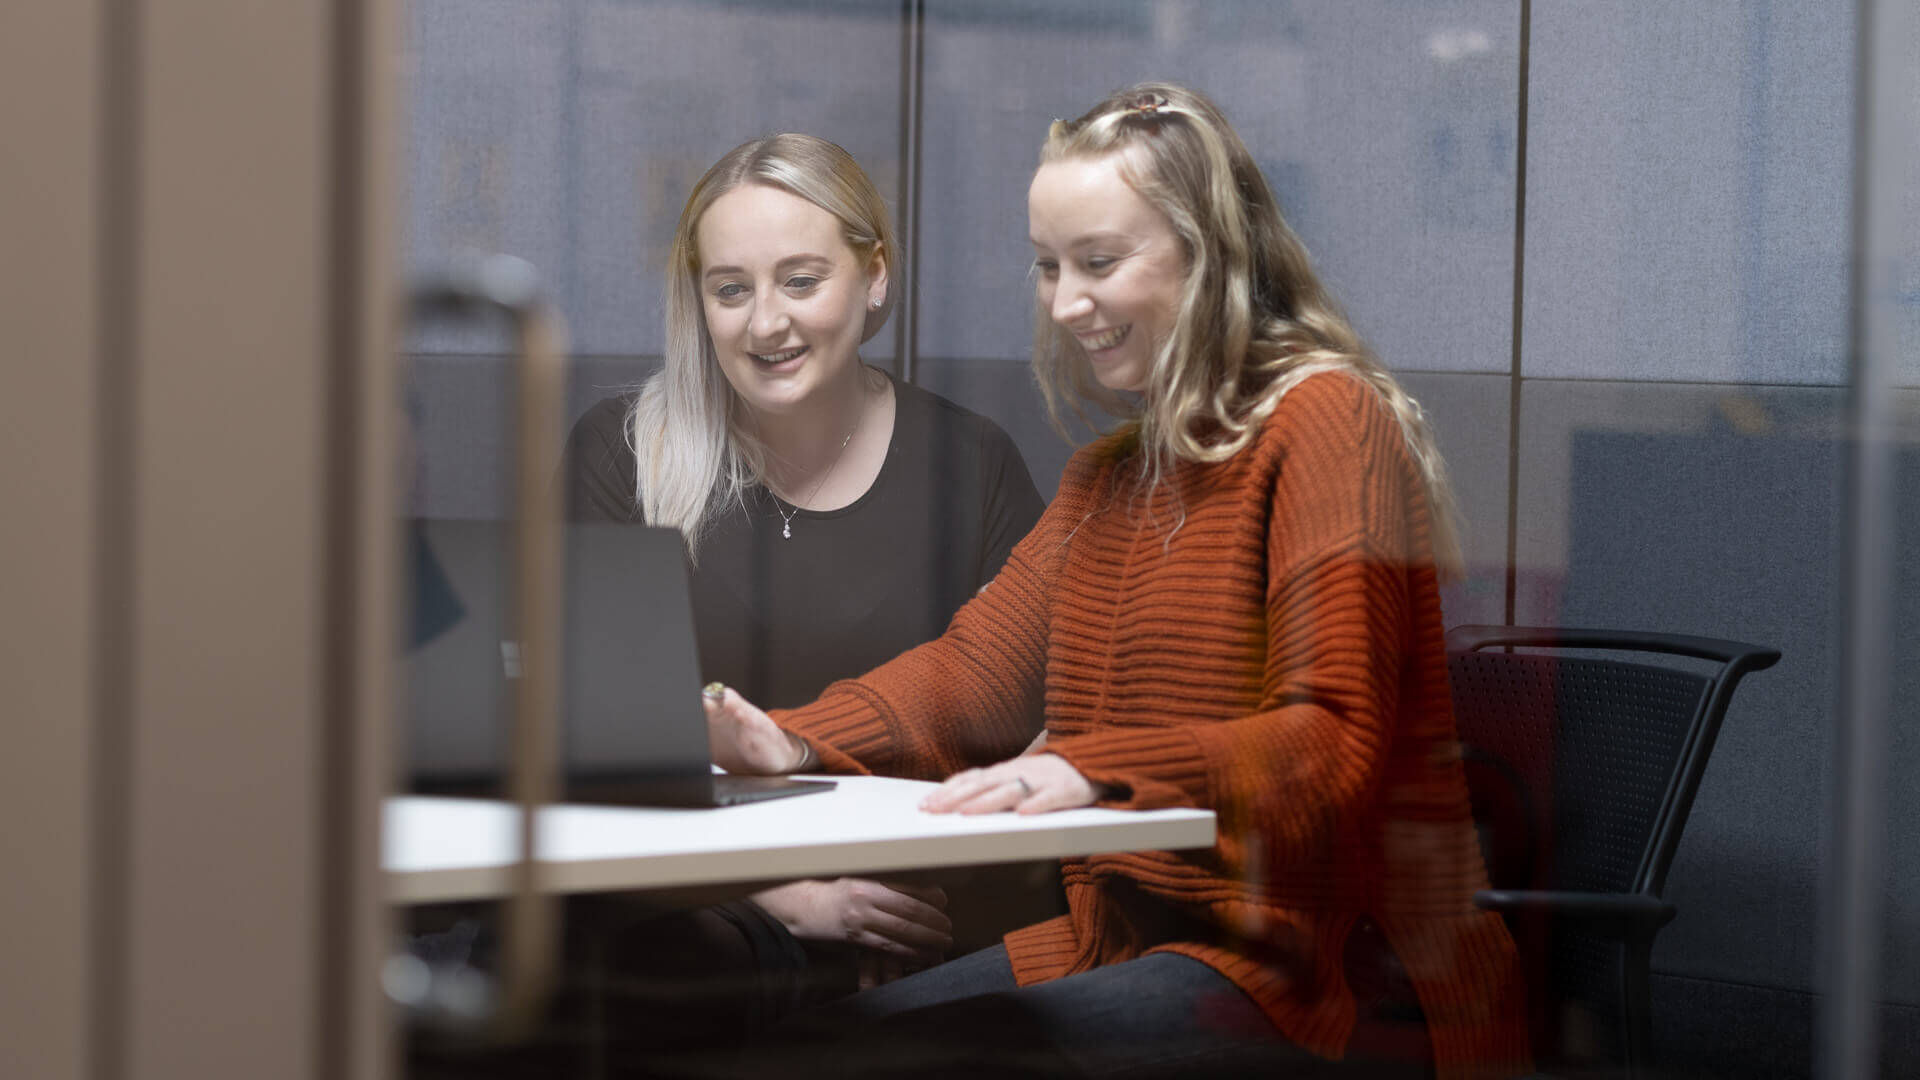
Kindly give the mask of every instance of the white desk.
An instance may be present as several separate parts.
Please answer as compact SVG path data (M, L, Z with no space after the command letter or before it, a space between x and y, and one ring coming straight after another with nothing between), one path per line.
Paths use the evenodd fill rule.
M557 805L540 812L540 888L552 893L679 887L945 867L1134 850L1177 850L1210 847L1216 838L1214 814L1199 810L1122 811L1091 808L1028 816L1005 813L972 816L926 814L915 807L932 783L875 777L835 777L838 790L718 809L691 810ZM510 869L518 857L517 809L499 801L397 796L385 806L383 858L391 901L419 903L506 896Z

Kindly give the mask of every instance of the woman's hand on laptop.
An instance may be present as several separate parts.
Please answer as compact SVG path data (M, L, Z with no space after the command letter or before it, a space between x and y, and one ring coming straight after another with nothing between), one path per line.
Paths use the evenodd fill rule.
M701 694L708 723L711 753L714 762L731 773L779 775L802 771L814 761L811 749L803 740L778 727L765 712L750 703L729 687L711 684Z
M953 945L951 920L943 913L948 897L939 887L851 878L830 880L802 880L757 893L752 898L777 919L798 939L849 943L887 960L860 964L861 989L909 971L937 964Z

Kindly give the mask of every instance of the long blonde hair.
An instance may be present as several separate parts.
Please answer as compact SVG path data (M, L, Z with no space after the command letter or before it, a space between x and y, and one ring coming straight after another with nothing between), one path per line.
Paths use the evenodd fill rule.
M677 527L682 532L690 557L697 560L700 541L717 516L731 506L744 506L746 492L766 476L767 451L744 418L744 405L719 368L702 305L697 229L700 219L717 199L742 185L757 184L780 189L817 205L840 221L843 236L862 267L877 254L890 265L899 265L897 246L884 199L852 156L832 142L811 135L784 133L749 141L724 154L696 183L681 214L670 249L667 280L666 349L664 367L642 385L627 425L628 441L636 456L636 498L649 524ZM891 274L882 306L867 310L862 340L870 340L891 313L895 292Z
M1218 462L1248 446L1282 397L1312 374L1344 371L1372 388L1397 419L1432 506L1435 556L1442 570L1457 572L1460 558L1455 506L1447 473L1424 412L1365 346L1313 269L1305 247L1285 221L1264 175L1224 116L1204 94L1175 84L1149 81L1116 92L1075 121L1055 121L1041 150L1041 163L1112 156L1124 181L1168 219L1185 247L1187 271L1172 332L1155 353L1144 392L1136 401L1100 386L1077 339L1040 308L1035 311L1035 370L1055 426L1066 432L1069 412L1086 421L1082 400L1129 421L1145 488L1152 489L1178 461Z

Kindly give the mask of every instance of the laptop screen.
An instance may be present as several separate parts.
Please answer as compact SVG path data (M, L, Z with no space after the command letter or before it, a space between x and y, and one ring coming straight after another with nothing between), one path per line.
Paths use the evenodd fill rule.
M620 524L582 523L567 526L561 757L565 798L571 801L677 802L711 785L706 728L698 697L700 677L685 565L677 531ZM422 793L498 796L504 788L511 680L518 676L519 654L508 612L512 581L512 522L422 520L415 524L461 614L409 652L404 665L406 680L402 789Z

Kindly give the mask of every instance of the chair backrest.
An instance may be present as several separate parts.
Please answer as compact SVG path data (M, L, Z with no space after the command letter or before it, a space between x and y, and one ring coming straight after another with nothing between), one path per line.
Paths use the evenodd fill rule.
M1524 878L1494 882L1499 887L1613 892L1649 892L1656 825L1678 782L1684 752L1698 723L1709 680L1693 673L1618 661L1504 653L1463 652L1449 660L1459 737L1469 749L1469 772L1481 776L1480 765L1504 765L1500 776L1475 783L1484 792L1493 784L1521 784L1532 844Z
M1463 626L1448 634L1453 700L1474 809L1496 889L1659 896L1733 689L1744 673L1772 665L1778 651L1713 639L1634 632ZM1625 961L1621 937L1590 933L1547 915L1537 919L1509 918L1536 986L1548 1000L1536 1001L1536 1035L1561 1049L1578 1042L1572 1056L1614 1056L1622 1039L1621 992ZM1705 674L1664 663L1594 657L1596 651L1616 651L1706 659L1716 665ZM1567 1015L1578 1015L1588 1031L1564 1031Z

